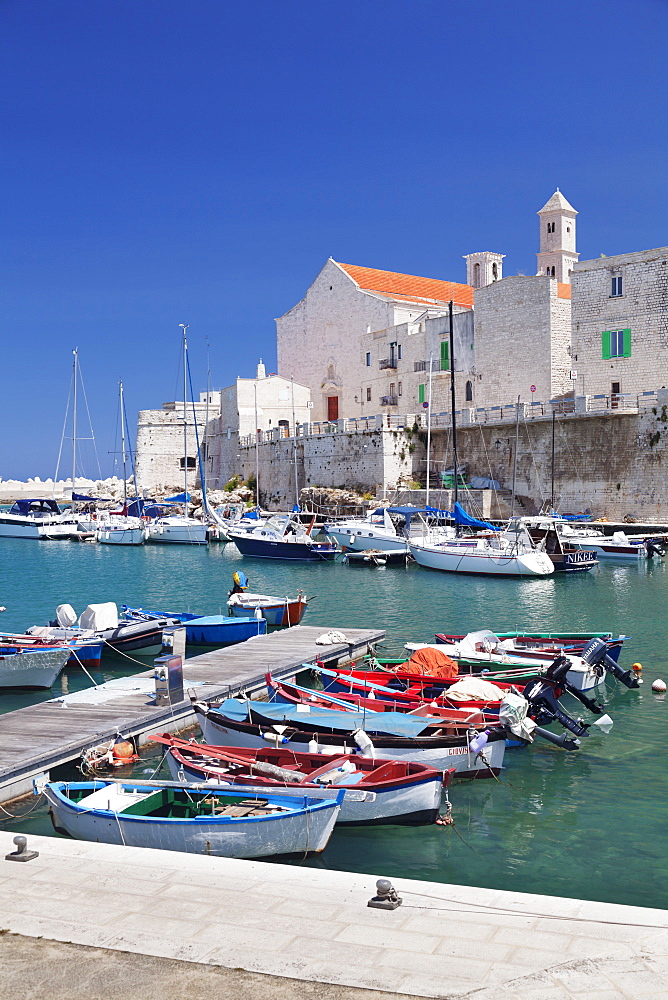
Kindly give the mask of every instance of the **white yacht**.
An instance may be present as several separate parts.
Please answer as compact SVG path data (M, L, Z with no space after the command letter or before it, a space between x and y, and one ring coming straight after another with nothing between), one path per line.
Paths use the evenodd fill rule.
M417 515L423 516L435 513L424 508L402 507L388 507L369 512L366 517L326 523L323 529L326 534L335 539L340 546L354 552L361 552L372 548L387 552L409 553L409 540L412 534L416 537L422 536L424 520L412 525L412 518ZM403 521L397 529L393 514L398 522ZM449 528L444 530L454 536L454 531Z
M101 517L95 522L95 540L101 544L136 545L144 544L148 536L148 530L145 523L141 518L116 513Z
M77 532L77 518L69 510L62 513L54 499L37 498L17 500L8 512L0 511L0 537L11 537L41 539L53 536L66 537Z

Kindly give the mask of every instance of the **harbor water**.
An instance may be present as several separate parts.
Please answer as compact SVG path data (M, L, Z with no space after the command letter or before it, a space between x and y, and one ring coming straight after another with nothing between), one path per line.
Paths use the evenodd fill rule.
M615 726L607 736L594 729L579 752L567 753L543 742L526 749L508 749L501 779L458 783L451 790L455 827L380 827L337 829L325 851L304 864L345 870L656 907L668 905L668 859L664 838L668 820L667 701L650 691L653 678L668 678L668 564L654 559L632 565L609 563L590 573L535 579L466 577L428 571L415 566L374 568L326 563L296 564L241 558L233 545L116 547L102 545L5 539L0 542L0 627L6 632L48 622L59 603L70 603L79 614L87 604L108 601L156 610L191 610L204 614L224 613L233 570L244 568L254 592L293 597L299 589L312 599L303 623L331 628L379 628L387 630L386 652L395 654L407 640L430 641L436 631L464 633L478 628L571 631L604 630L630 635L619 660L625 668L637 661L643 665L644 686L633 692L608 681L604 696ZM82 670L69 668L50 692L0 692L0 711L5 712L91 685ZM0 821L0 828L52 833L45 807L25 798L9 810L30 816ZM116 655L103 660L102 672L92 675L97 682L150 667ZM160 763L160 749L145 749L135 775ZM569 710L580 715L578 703L569 702Z

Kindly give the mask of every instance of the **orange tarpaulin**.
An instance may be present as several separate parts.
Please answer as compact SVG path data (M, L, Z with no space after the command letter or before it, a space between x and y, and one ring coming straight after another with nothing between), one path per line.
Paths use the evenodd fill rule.
M397 669L411 673L443 679L451 679L458 676L458 664L443 652L435 648L425 647L414 652L408 661L400 665Z

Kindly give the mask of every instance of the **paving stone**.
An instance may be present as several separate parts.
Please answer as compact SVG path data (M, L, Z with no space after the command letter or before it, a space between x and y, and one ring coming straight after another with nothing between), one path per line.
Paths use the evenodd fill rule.
M428 954L434 952L440 941L438 937L421 934L410 933L402 929L396 930L379 927L373 927L357 924L345 927L335 936L335 940L364 944L384 948L390 948L407 951L417 954L422 953Z
M438 977L444 977L451 976L458 979L470 980L472 985L483 982L493 963L456 956L427 955L423 954L417 955L413 953L404 951L399 952L386 950L382 955L379 961L381 966L404 970L407 975L413 972Z
M571 935L542 933L532 929L525 931L505 926L500 928L493 937L494 942L510 944L516 947L526 949L537 949L552 952L559 950L566 950L572 939Z
M293 961L301 960L305 962L309 959L319 961L340 962L363 967L367 965L382 966L382 948L376 947L359 942L352 944L348 942L339 942L331 940L299 936L294 938L281 949L281 954Z

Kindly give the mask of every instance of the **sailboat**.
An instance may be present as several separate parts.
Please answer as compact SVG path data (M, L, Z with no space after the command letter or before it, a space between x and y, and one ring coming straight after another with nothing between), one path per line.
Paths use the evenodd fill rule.
M147 529L141 518L128 516L127 479L127 453L126 446L123 383L119 381L119 396L123 474L123 509L121 513L111 513L98 519L95 534L96 541L102 544L143 545L147 538Z
M498 532L493 525L476 519L467 514L458 502L458 482L454 366L453 303L449 303L449 333L450 337L452 434L454 466L454 518L457 535L453 538L428 532L422 539L412 538L408 541L411 554L418 564L427 568L450 572L511 576L546 576L554 573L554 565L546 552L536 547L525 527L512 522L504 532ZM461 536L461 526L482 530L485 534ZM429 485L429 445L431 418L429 409L428 419L427 486Z
M167 515L158 518L151 522L148 529L150 542L158 543L187 544L207 544L208 540L207 525L201 521L188 516L188 507L191 498L188 489L188 450L187 427L188 371L187 324L180 324L183 332L183 396L184 492L179 496L171 498L173 502L182 502L184 506L184 513ZM198 433L195 413L193 416L196 438Z

